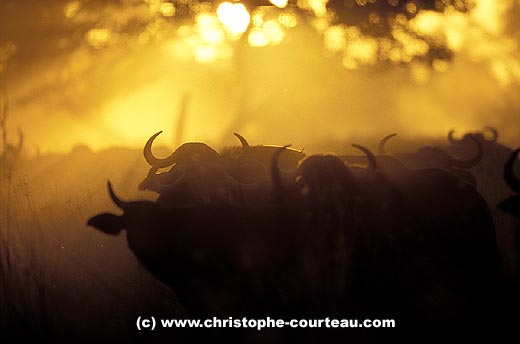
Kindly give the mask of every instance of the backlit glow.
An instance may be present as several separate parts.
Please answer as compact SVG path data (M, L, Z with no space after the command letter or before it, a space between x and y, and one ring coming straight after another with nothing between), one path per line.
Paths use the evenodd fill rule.
M288 2L288 0L269 0L270 3L279 8L285 8L287 6Z
M239 3L233 4L229 2L223 2L217 9L217 15L218 19L225 29L231 36L233 38L239 38L247 29L249 25L251 18L249 13L243 4Z

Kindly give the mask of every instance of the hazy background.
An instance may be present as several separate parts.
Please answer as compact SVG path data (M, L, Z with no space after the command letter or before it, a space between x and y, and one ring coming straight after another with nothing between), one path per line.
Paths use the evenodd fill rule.
M76 144L85 144L95 150L115 146L140 148L149 136L159 130L165 130L158 142L170 146L188 140L206 141L217 147L234 143L233 131L242 132L252 143L291 144L311 152L398 131L402 136L441 138L453 127L460 133L490 125L498 127L501 142L514 146L519 145L520 121L520 71L519 28L520 4L519 0L431 1L346 1L334 15L329 9L338 9L338 3L324 0L306 0L284 8L247 6L251 15L246 32L232 35L214 14L219 3L150 0L74 1L3 0L0 4L0 75L7 90L10 108L9 135L14 139L18 126L25 132L25 153L67 152ZM180 103L184 94L188 95L185 124L181 137L176 137ZM380 21L392 23L374 31Z

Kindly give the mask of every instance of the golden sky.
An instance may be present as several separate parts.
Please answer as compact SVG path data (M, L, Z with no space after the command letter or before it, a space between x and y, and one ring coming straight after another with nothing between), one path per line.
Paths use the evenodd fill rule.
M80 143L95 149L119 146L140 148L152 133L165 130L158 142L170 146L186 140L205 141L217 146L235 143L232 132L241 132L253 143L292 144L312 152L312 147L330 142L349 142L351 138L383 136L393 131L411 137L442 137L453 127L461 132L491 125L499 129L501 141L513 146L520 144L520 27L520 0L432 1L362 0L340 2L323 0L273 1L273 6L254 7L250 3L143 0L109 1L69 1L5 0L0 3L0 76L7 91L10 111L8 126L13 140L18 126L24 132L27 152L65 152ZM186 101L183 131L178 128L182 99Z

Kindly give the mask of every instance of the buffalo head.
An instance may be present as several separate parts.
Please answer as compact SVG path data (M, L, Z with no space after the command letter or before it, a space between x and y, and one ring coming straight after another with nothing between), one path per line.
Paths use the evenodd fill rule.
M213 202L222 203L230 203L242 190L257 190L267 178L267 173L265 167L255 160L244 158L235 161L231 164L208 145L198 142L191 142L183 144L168 157L162 159L154 156L151 149L153 141L162 132L157 132L147 142L143 151L146 160L151 166L147 176L139 185L139 190L151 190L160 194L159 203L192 203L196 204ZM171 166L169 172L157 173L160 168L164 168Z
M448 139L452 145L459 144L464 144L468 143L469 138L472 137L480 142L485 143L485 142L490 143L495 143L498 138L498 134L497 129L493 127L488 126L483 128L483 131L477 132L466 133L462 139L454 139L455 130L450 130L448 134ZM486 133L490 134L490 139L486 139Z
M405 160L409 160L409 165L419 165L416 167L452 168L469 169L477 165L482 159L484 151L480 140L473 135L467 135L468 140L473 143L477 150L477 151L473 157L466 160L457 159L453 157L444 150L438 147L423 147L416 152L411 154L401 154L397 155ZM380 154L386 154L385 146L386 142L398 134L392 134L383 138L378 145L378 150Z
M107 234L114 235L118 235L124 228L128 231L132 229L131 223L140 222L135 220L149 215L158 210L157 204L147 201L137 201L129 202L121 200L115 193L110 182L108 182L107 185L109 195L114 204L123 211L123 215L117 215L110 213L103 213L93 217L88 220L87 225L91 226Z

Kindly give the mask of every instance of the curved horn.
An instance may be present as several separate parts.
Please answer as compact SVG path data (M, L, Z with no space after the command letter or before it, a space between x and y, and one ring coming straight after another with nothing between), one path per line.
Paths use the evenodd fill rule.
M378 145L378 153L381 154L386 154L385 147L385 143L386 145L387 141L394 137L398 135L397 133L394 133L386 136L382 139L381 140Z
M153 155L152 150L152 145L156 137L162 133L162 131L160 131L150 137L146 143L143 152L145 159L151 166L157 166L161 168L167 167L171 165L175 162L175 159L173 155L170 155L169 157L162 159L157 158Z
M257 160L248 158L242 158L240 162L247 162L252 163L258 166L259 175L258 179L251 183L245 183L238 180L231 176L228 172L224 170L224 172L232 185L236 185L241 188L248 189L255 189L261 184L266 182L268 178L267 175L268 175L266 167L262 163Z
M152 166L149 171L146 178L150 184L150 185L149 189L158 193L161 193L167 190L170 191L174 190L176 185L179 185L183 179L185 175L185 171L178 179L173 182L169 184L163 184L158 181L157 180L157 172L160 167L156 166Z
M377 168L377 164L376 159L372 152L370 150L363 146L355 144L352 144L352 146L362 151L367 157L369 164L369 168L372 170L376 170Z
M498 137L498 132L496 128L489 126L483 127L484 131L490 132L492 134L492 138L489 141L493 143L497 141Z
M507 162L505 166L504 173L504 178L507 184L513 191L518 192L520 193L520 179L517 178L514 174L514 167L517 160L517 158L520 152L520 148L519 148L512 153Z
M119 208L124 209L128 207L129 203L120 199L115 193L113 189L110 181L107 181L107 186L109 195L112 200Z
M481 142L480 142L472 135L467 136L476 144L478 152L477 153L474 157L468 160L459 160L451 158L449 162L452 167L455 167L463 169L467 169L471 168L475 166L481 161L484 154L483 148Z
M448 136L448 140L453 144L454 144L460 141L461 140L456 140L454 137L455 129L454 131L453 129L449 131Z
M250 146L247 140L241 135L240 134L235 132L235 133L232 134L237 137L240 141L243 148L249 148Z

